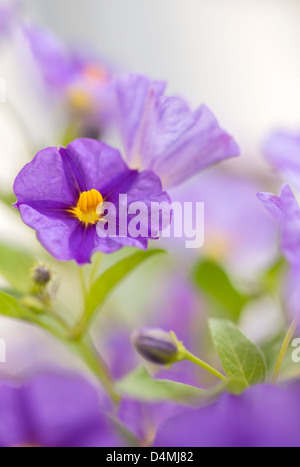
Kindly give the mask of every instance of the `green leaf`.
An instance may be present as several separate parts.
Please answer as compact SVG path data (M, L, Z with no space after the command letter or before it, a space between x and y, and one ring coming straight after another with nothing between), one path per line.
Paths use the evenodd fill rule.
M30 255L30 254L22 250L18 250L11 246L3 244L0 244L0 275L3 276L12 287L21 292L26 293L29 289L31 284L30 277L30 270L34 263L34 259Z
M0 292L0 315L28 322L36 325L48 331L57 337L63 338L65 334L64 332L51 316L37 314L30 310L24 306L14 297L5 293Z
M259 348L253 343L246 338L234 324L226 320L212 319L208 321L212 339L224 369L228 377L238 382L241 382L245 387L265 381L266 373L266 367L263 355Z
M216 263L210 260L202 260L197 264L195 272L195 280L199 288L205 293L212 303L214 311L217 315L237 321L243 307L251 298L248 296L241 293L235 289L225 271Z
M119 283L132 271L138 266L151 257L161 253L165 253L164 250L159 250L149 250L145 252L138 252L123 259L108 269L93 283L86 300L86 317L88 321L92 318L94 312L104 301L115 286Z
M261 284L267 292L271 292L276 291L280 288L279 285L282 279L282 277L286 272L287 266L287 262L285 258L281 257L279 257L273 265L266 271L265 272L261 279Z
M47 324L47 317L44 322L42 317L21 304L16 298L12 296L2 292L0 292L0 315L25 321L36 324L48 330L52 331L52 327Z
M128 396L143 401L151 402L169 400L174 400L183 404L193 403L207 396L208 392L196 387L163 379L152 379L147 370L143 367L139 367L116 383L116 389L123 395Z
M19 303L16 298L0 291L0 315L6 316L8 317L15 318L28 321L35 321L35 315L29 310Z

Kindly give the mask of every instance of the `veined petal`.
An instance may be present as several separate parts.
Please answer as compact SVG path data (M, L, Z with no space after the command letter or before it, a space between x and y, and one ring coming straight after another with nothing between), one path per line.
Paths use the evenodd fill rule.
M123 160L119 151L101 142L92 139L82 138L74 141L65 148L60 148L59 152L61 156L70 186L78 193L96 188L101 193L104 199L111 191L112 187L118 186L123 179L131 175L132 171L130 171Z
M206 106L202 105L193 115L193 123L184 131L177 135L177 139L172 142L169 146L165 148L164 152L153 159L150 167L161 179L164 187L170 188L180 184L198 172L220 161L239 155L240 150L234 139L225 131L221 128L213 114Z
M152 81L143 76L137 75L125 75L117 79L115 83L116 102L117 122L120 130L127 159L129 163L135 165L137 161L141 162L141 147L143 143L144 135L148 125L148 120L152 107L156 105L157 97L162 95L166 87L166 83L159 81Z
M144 222L148 232L148 237L143 239L151 238L151 225L153 233L155 232L155 238L162 229L169 225L171 212L171 200L168 194L164 191L162 191L162 185L160 179L154 172L147 170L140 172L135 172L135 175L123 180L122 190L117 186L115 190L109 195L108 200L119 207L119 194L125 193L127 196L127 202L129 207L131 203L141 202L147 209L147 216L144 217L142 223ZM154 210L151 209L153 203L157 205L161 205L162 215L156 220L153 214ZM134 216L134 214L128 214L128 223ZM123 227L119 225L119 217L117 217L117 227ZM143 249L145 245L143 241L142 247ZM123 242L122 237L120 237L120 241ZM165 220L163 223L162 216Z
M46 249L51 254L57 259L63 261L67 261L73 259L73 254L69 243L71 235L78 223L77 219L67 218L63 220L59 218L49 216L41 213L26 204L22 204L19 208L23 221L30 227L36 230L38 239Z
M162 189L161 181L157 175L150 171L139 172L128 168L118 151L96 140L78 139L65 148L49 148L37 154L33 161L26 165L17 177L14 186L15 193L18 199L15 207L19 209L25 223L37 231L37 237L46 249L58 260L67 260L74 259L79 264L90 262L92 254L97 250L110 253L126 246L131 246L146 249L149 238L156 238L159 231L167 225L161 215L152 223L151 204L164 202L163 209L169 208L170 198ZM142 224L142 229L136 228L133 235L128 227L130 222L138 213L128 214L125 225L120 225L119 211L120 195L127 195L127 210L131 203L139 201L143 204L143 214L136 224ZM97 213L97 208L107 202L112 203L116 214L113 221L116 233L111 233L109 239L97 234L97 224L106 213ZM102 201L97 207L98 199Z
M18 201L15 206L18 207L22 204L26 204L40 202L51 202L69 205L73 205L76 201L76 197L74 197L74 190L72 190L68 182L61 156L57 148L51 147L38 152L32 161L25 165L18 175L15 180L13 189Z
M238 146L232 137L220 127L212 112L204 105L192 113L185 101L181 98L164 96L165 83L152 82L146 78L134 75L121 78L116 82L116 93L118 122L123 139L126 155L131 166L136 167L137 165L142 169L151 169L161 178L164 187L172 187L182 182L201 170L221 160L239 155L240 151Z
M94 225L86 227L82 224L78 223L78 224L71 234L69 244L72 252L72 256L79 265L82 265L89 262L98 242L98 239L96 229Z

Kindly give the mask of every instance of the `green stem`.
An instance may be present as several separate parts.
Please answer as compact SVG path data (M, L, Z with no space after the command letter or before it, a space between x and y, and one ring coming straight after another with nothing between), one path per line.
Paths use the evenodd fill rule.
M84 300L84 304L85 304L87 297L87 290L86 286L85 281L83 270L83 268L81 267L79 267L79 277L82 290Z
M88 295L88 291L86 285L82 268L79 268L79 275L83 294L84 304L83 314L78 324L71 330L68 341L70 346L74 348L80 355L90 369L98 378L105 388L112 400L116 403L119 401L119 396L115 392L113 388L113 382L108 370L102 358L94 349L92 345L88 346L83 343L83 335L86 329L86 304Z
M84 300L84 308L82 316L71 332L71 338L78 339L83 336L86 330L87 319L86 312L86 304L88 293L85 282L82 268L79 269L79 274ZM89 287L91 287L93 283L99 267L102 256L101 253L97 253L94 262L90 275L89 280Z
M99 252L95 254L95 256L94 263L91 270L89 281L89 286L91 287L94 281L96 276L99 269L100 264L102 259L102 254Z
M272 383L275 384L277 382L280 370L282 366L283 360L288 349L290 343L292 339L298 324L298 317L295 317L290 326L286 334L281 347L277 361L275 367L274 373L272 379Z
M189 360L190 361L201 367L217 377L223 381L227 381L227 377L214 368L197 357L185 349L184 348L183 355L183 359Z
M118 403L120 399L119 395L114 391L112 379L107 369L105 364L102 359L93 348L80 341L68 341L69 348L79 355L93 373L99 380L103 385L108 394L114 403Z

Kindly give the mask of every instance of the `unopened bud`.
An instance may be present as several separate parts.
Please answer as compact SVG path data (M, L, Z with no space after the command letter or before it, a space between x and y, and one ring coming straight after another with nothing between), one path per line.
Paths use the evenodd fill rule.
M34 268L32 272L32 278L35 283L39 285L45 285L50 281L51 277L51 272L49 267L40 265Z
M141 328L133 332L131 339L132 344L138 353L144 358L152 363L164 365L171 364L179 360L179 350L178 343L174 334L159 329L151 328Z

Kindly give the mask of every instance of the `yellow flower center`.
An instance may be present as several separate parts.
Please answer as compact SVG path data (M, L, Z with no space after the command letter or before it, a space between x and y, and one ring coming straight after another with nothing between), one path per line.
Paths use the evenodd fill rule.
M67 92L67 96L71 107L76 110L84 112L90 112L93 108L93 101L91 96L87 91L78 87L70 87L70 88Z
M103 198L99 191L92 189L93 190L82 192L80 195L77 206L70 210L81 222L85 223L86 226L90 224L94 224L98 222L99 218L99 214L97 212L97 207L103 203Z

